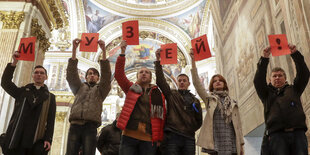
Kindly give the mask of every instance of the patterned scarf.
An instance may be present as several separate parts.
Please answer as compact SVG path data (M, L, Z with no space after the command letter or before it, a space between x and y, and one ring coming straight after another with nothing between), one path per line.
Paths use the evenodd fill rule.
M226 123L228 124L231 123L232 119L232 103L231 105L232 101L231 98L229 96L227 91L213 91L215 92L211 92L211 95L215 96L217 101L219 109L220 109L222 118L224 118Z
M164 110L163 106L164 102L165 101L161 92L158 88L158 87L154 85L150 85L150 91L148 92L149 100L150 104L151 102L151 118L159 118L163 120L164 118ZM130 88L130 90L134 91L136 93L143 94L143 90L141 86L138 84L133 84Z

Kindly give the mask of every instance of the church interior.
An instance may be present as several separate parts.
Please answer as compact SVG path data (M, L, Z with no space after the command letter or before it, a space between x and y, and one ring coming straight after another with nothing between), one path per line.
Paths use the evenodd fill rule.
M277 34L286 34L289 43L296 45L297 49L303 54L306 63L310 68L310 0L304 0L168 0L0 0L0 77L7 64L12 61L12 53L18 49L20 39L33 36L37 38L35 49L35 61L19 61L12 81L19 86L32 82L32 71L35 65L42 65L47 69L48 77L45 83L51 92L56 95L57 111L51 155L64 155L66 151L67 137L70 124L68 118L74 98L66 79L66 71L68 60L72 54L72 39L81 38L82 33L99 33L99 38L105 41L107 58L110 62L112 73L112 88L108 96L102 104L102 124L97 130L114 121L116 113L120 112L124 103L125 95L114 78L115 63L120 51L120 44L122 40L122 22L134 20L139 20L139 45L128 45L126 52L125 74L132 81L136 81L136 72L142 66L147 66L152 72L152 83L155 83L154 61L156 60L155 52L162 44L177 43L178 47L178 64L164 65L164 73L172 89L177 87L175 79L180 73L191 74L191 58L189 54L191 47L191 40L206 34L212 57L196 62L200 79L207 90L209 86L210 78L215 74L221 74L226 78L229 89L230 96L238 102L245 143L245 155L260 155L260 147L265 127L264 122L264 108L254 88L253 81L258 61L261 56L263 49L269 46L268 35ZM91 67L98 68L102 53L99 47L97 52L77 52L79 76L84 83L86 70ZM5 132L14 108L14 99L0 87L0 133ZM295 65L289 55L270 58L269 72L275 66L281 67L286 71L288 83L292 83L296 73ZM303 109L307 117L308 129L310 125L310 85L309 82L302 96ZM191 92L198 96L193 85L189 85ZM201 154L199 147L197 145L196 154ZM310 132L307 132L308 142L310 139Z

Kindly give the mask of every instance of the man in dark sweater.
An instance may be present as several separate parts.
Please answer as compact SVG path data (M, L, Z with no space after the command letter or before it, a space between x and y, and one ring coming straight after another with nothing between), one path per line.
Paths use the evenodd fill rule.
M202 111L199 100L188 90L190 84L188 76L185 74L180 74L177 78L177 82L178 90L172 90L168 84L164 76L162 68L160 64L160 53L161 49L157 49L156 54L157 62L155 60L156 82L159 87L162 91L167 101L167 118L164 131L164 137L163 144L161 145L164 154L171 155L182 155L180 154L189 155L195 155L195 132L201 127L202 123Z
M307 130L305 119L305 115L300 98L309 80L309 71L302 55L296 48L294 45L288 45L291 51L291 55L296 67L296 77L292 85L289 85L286 81L286 75L283 69L278 67L272 69L270 79L271 83L267 84L266 79L267 65L268 67L270 52L270 47L264 49L263 54L258 63L257 69L254 80L254 84L258 95L264 106L264 115L266 127L266 135L267 137L263 143L266 144L271 154L292 155L308 155L308 145L305 133Z
M13 63L9 63L6 67L1 80L1 85L5 91L15 99L14 111L11 117L4 141L4 146L2 146L2 150L4 154L12 155L29 154L47 154L51 147L53 136L55 118L56 108L55 95L49 92L47 86L43 83L47 78L47 73L44 67L39 65L35 67L34 71L32 76L34 83L30 83L25 86L21 87L17 87L12 81L15 68L18 61L16 58L19 57L19 53L17 51L13 56Z

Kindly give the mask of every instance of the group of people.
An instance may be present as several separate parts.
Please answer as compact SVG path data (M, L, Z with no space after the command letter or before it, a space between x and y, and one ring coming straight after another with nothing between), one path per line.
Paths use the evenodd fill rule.
M96 146L103 155L112 155L116 154L125 155L153 155L157 154L172 155L194 155L196 151L196 144L202 148L202 152L214 155L244 155L244 143L240 115L237 102L229 96L229 90L225 78L219 74L214 75L211 79L208 91L204 88L199 79L193 51L190 52L192 67L191 72L193 84L205 105L206 113L204 120L200 100L187 88L191 85L189 75L181 74L176 77L177 89L171 89L165 78L160 60L161 48L156 51L155 71L156 79L156 84L152 84L152 73L150 69L145 67L140 68L137 73L137 81L129 81L124 71L126 56L127 41L122 41L120 45L121 52L116 61L114 77L126 95L123 108L113 123L102 130L97 140L97 129L101 123L102 104L111 89L111 70L109 61L106 57L105 42L99 39L98 43L102 51L102 60L100 60L100 75L98 70L94 68L89 68L86 73L86 82L82 83L79 78L77 66L76 50L81 40L76 38L73 42L72 56L69 60L67 71L67 80L75 98L69 117L70 127L68 135L66 154L71 155L83 154L88 155L95 154ZM308 155L308 145L305 133L307 129L305 117L300 98L309 80L309 70L302 55L293 45L289 45L291 56L295 62L297 74L293 84L289 85L286 81L286 75L284 70L278 67L272 69L269 85L266 80L267 69L270 53L270 46L263 51L263 56L260 58L254 80L256 91L264 106L264 115L266 128L261 151L263 155L273 154L278 155ZM51 147L52 141L56 110L55 95L49 92L44 82L48 78L45 68L41 66L36 66L33 73L34 82L22 87L17 87L12 81L13 75L17 62L18 53L13 53L13 62L8 64L3 74L1 84L5 91L15 99L14 111L12 116L2 144L3 153L10 155L47 154ZM200 128L200 131L196 142L195 134Z

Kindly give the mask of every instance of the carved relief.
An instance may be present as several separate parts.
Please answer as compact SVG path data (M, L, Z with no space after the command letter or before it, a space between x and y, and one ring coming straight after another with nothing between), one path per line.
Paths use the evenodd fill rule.
M0 19L3 23L3 27L1 28L6 29L19 29L21 23L24 19L25 13L23 12L9 11L11 12L4 11L0 11Z
M39 48L43 50L45 52L47 51L50 46L50 42L49 41L47 37L46 39L46 34L42 28L42 26L38 24L38 19L34 18L33 17L31 24L31 36L34 36L38 38L36 39L40 41L39 44Z
M71 39L70 37L71 33L68 29L68 27L64 28L59 28L57 31L56 29L53 33L56 35L52 35L53 37L54 38L50 39L52 46L52 47L56 47L57 48L61 51L65 51L67 49L71 46Z
M254 72L253 62L254 54L253 52L246 52L249 51L254 51L254 46L252 45L248 45L248 47L244 48L240 53L240 55L238 59L238 64L236 68L237 78L239 82L240 90L240 95L245 93L248 89L252 83L253 76Z
M67 112L56 112L56 121L60 122L64 122L65 119L67 115Z

